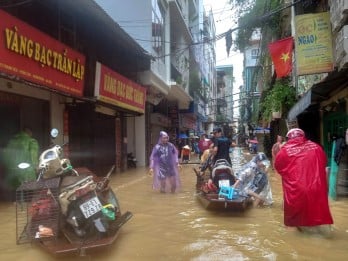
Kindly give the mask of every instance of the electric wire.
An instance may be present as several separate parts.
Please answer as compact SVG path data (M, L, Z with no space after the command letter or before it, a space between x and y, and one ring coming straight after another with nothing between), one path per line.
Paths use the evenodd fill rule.
M249 26L256 23L256 22L261 23L261 22L277 13L278 13L299 3L305 0L297 0L297 1L275 9L252 21L247 24L243 25L240 25L234 28L232 28L225 32L215 36L216 37L209 38L202 41L193 42L188 44L183 44L185 43L179 44L184 46L186 46L179 50L178 51L178 52L182 52L186 50L192 46L195 46L205 44L213 44L217 41L223 39L226 35L231 33L235 31ZM153 59L161 59L167 56L171 56L173 55L172 51L171 53L157 56L153 56ZM152 40L138 39L136 40L143 41L147 41L152 42Z

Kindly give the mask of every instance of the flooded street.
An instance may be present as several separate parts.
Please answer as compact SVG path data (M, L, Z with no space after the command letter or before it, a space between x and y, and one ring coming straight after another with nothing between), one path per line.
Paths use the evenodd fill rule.
M152 178L147 175L147 169L141 168L123 173L116 174L112 179L111 184L120 202L122 211L131 211L134 217L122 227L118 238L112 247L94 255L80 258L84 260L190 260L194 261L203 260L314 260L346 260L348 253L348 198L341 198L335 202L330 202L334 221L334 237L330 239L302 234L283 225L282 196L280 177L271 171L270 175L274 204L270 207L248 209L243 213L223 213L209 212L202 207L195 197L195 187L196 177L192 170L193 164L187 164L181 169L182 191L176 194L161 194L151 190ZM35 246L27 245L15 245L15 207L13 203L1 203L0 229L2 233L0 240L1 260L57 260ZM236 149L234 153L234 168L238 168L239 157L243 157L240 150ZM59 260L78 260L75 256Z

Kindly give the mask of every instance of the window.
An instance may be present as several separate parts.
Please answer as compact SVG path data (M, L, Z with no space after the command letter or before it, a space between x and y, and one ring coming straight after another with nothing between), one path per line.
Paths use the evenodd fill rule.
M60 12L59 23L59 37L60 41L64 43L73 47L75 47L76 40L75 27L75 20L73 15L62 11Z
M152 44L153 48L158 55L159 56L164 59L164 43L165 39L164 34L164 16L165 12L163 6L159 0L152 0Z

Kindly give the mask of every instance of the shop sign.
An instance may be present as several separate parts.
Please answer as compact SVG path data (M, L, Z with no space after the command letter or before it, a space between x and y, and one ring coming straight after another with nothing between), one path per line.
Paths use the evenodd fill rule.
M296 34L295 41L296 59L297 63L296 67L297 71L297 75L315 74L318 73L330 72L334 69L333 62L332 33L331 29L330 16L329 12L299 15L295 17L295 26Z
M190 117L186 116L182 114L181 115L181 126L184 128L192 129L196 129L196 120Z
M141 113L144 113L145 109L146 93L146 88L145 88L121 75L113 71L107 67L98 62L97 61L96 68L95 91L95 95L98 100L121 107L123 108Z
M168 106L168 117L171 119L172 127L178 128L179 126L179 118L178 107L175 105L171 106Z
M77 96L82 96L83 92L85 73L85 56L77 52L60 42L39 31L35 28L0 10L0 36L1 40L0 49L0 71L17 76L21 78L59 91Z

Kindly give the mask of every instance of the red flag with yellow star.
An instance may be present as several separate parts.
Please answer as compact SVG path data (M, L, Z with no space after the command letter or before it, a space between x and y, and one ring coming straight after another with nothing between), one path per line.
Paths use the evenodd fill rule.
M271 56L275 69L277 77L277 78L281 78L288 75L291 72L292 68L292 57L293 43L293 39L292 37L288 37L278 41L270 43L268 47L270 52Z

